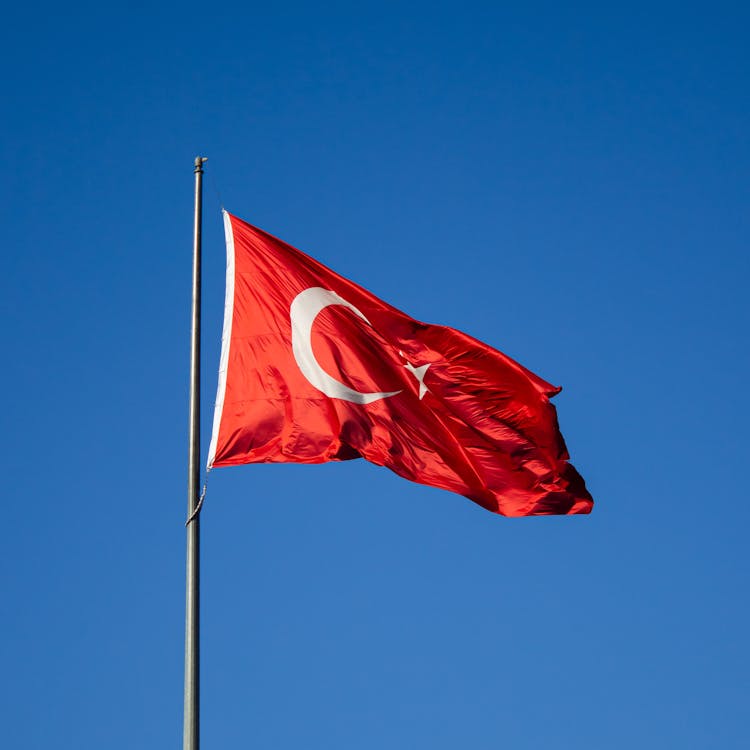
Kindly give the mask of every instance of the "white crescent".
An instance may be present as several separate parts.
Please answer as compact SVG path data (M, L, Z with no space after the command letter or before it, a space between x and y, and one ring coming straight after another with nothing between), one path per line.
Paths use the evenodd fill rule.
M340 305L349 309L370 326L369 321L360 310L334 292L320 287L311 287L298 294L292 302L290 308L290 317L292 329L292 349L297 365L304 376L315 388L331 398L336 398L360 404L366 404L396 395L402 391L365 393L352 389L326 373L317 361L312 350L311 334L314 321L318 314L326 307L332 305Z

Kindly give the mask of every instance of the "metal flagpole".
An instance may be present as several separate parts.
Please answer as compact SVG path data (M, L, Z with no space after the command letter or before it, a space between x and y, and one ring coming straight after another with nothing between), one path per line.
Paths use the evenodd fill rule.
M199 554L200 528L197 510L199 499L200 423L200 338L201 316L201 235L202 213L202 181L204 157L196 157L194 163L195 185L195 200L193 246L191 342L188 472L188 504L186 590L184 705L183 750L199 750Z

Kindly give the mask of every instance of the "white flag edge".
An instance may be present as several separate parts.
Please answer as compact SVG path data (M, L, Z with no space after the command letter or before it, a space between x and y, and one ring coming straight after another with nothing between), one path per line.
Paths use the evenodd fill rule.
M221 349L216 400L215 403L212 433L207 462L207 471L212 468L215 457L226 391L227 373L232 330L235 283L235 249L233 231L230 217L227 211L222 209L224 224L227 256L226 263L226 287Z

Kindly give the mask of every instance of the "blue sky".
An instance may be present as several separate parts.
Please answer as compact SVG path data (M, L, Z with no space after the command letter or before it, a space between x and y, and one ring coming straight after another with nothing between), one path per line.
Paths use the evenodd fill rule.
M512 519L497 518L462 497L410 483L362 461L322 466L251 466L213 471L203 517L203 742L206 747L319 748L744 748L748 746L747 455L748 198L750 181L747 10L742 4L373 4L181 5L16 5L4 17L2 131L4 424L3 542L0 546L0 715L7 748L179 748L182 728L185 479L193 157L205 154L203 454L208 448L223 312L224 254L220 206L288 241L417 318L467 330L565 389L556 401L567 444L597 503L591 517Z

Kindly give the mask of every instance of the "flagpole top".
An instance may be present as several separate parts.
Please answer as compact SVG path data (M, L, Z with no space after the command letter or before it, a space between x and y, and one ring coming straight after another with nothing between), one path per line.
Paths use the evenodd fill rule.
M206 157L196 156L194 163L194 173L203 172L202 166L208 159Z

